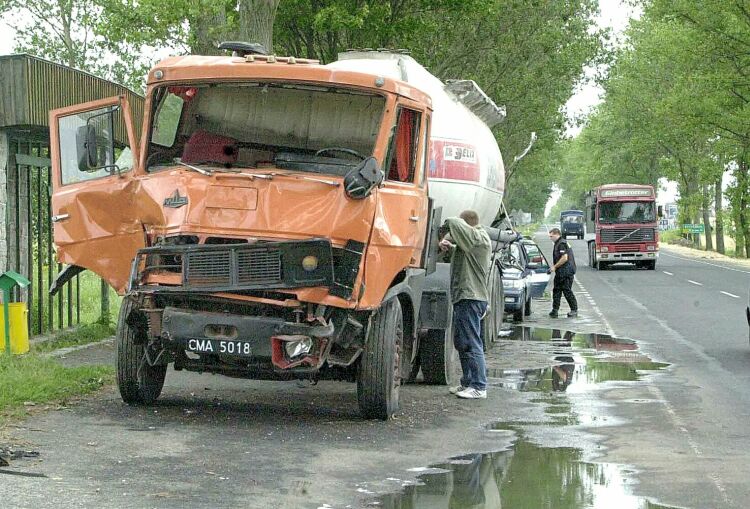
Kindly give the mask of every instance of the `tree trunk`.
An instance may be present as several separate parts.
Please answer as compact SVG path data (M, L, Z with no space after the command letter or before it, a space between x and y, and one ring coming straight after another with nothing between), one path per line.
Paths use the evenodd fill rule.
M218 50L218 46L221 42L234 39L227 29L227 19L225 7L222 5L216 5L210 8L206 7L206 12L191 23L191 41L190 41L191 53L199 55L218 55L226 53ZM216 9L213 12L209 9Z
M273 27L278 5L280 0L240 0L239 7L239 34L241 39L245 42L254 42L262 44L271 55L273 52Z
M744 257L750 258L750 212L748 212L748 206L750 206L749 192L748 163L742 160L739 165L739 169L737 177L737 191L739 194L739 222L738 229L742 232L742 236L744 241ZM742 253L743 249L743 244L738 244L737 249L738 253Z
M710 220L710 201L708 185L704 184L702 186L702 212L705 235L705 242L706 250L709 251L713 250L713 244Z
M109 286L107 282L102 279L101 282L101 300L100 317L99 322L105 324L109 324L111 320L110 311Z
M723 212L723 174L718 177L714 188L715 195L714 199L715 221L716 247L717 252L724 254L725 252L724 237Z

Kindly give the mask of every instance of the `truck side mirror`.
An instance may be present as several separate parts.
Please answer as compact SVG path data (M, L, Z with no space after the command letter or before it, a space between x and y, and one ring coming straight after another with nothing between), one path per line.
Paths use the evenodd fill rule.
M374 188L382 183L384 178L384 173L379 167L377 161L374 157L368 157L360 163L355 168L348 172L344 179L344 187L346 195L352 199L359 200L364 199L369 196Z
M88 124L78 127L76 134L76 140L78 167L81 172L89 172L98 167L98 154L96 130L92 124Z
M659 219L661 219L663 216L663 206L661 205L660 204L657 208L657 214Z

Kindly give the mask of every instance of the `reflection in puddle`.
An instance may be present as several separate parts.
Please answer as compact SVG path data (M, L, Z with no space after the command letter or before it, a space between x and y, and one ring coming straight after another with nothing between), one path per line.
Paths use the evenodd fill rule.
M668 507L631 494L626 470L620 466L606 463L590 463L582 461L582 450L574 448L543 448L521 438L510 451L465 455L435 466L440 471L420 475L418 484L407 486L402 493L384 496L372 505L389 509L497 509L504 508L521 509L554 508L558 509L603 508L634 509L655 509Z
M526 391L555 392L586 392L599 383L615 381L626 382L639 380L643 372L656 371L669 365L664 363L654 362L638 350L638 346L633 340L613 337L607 334L581 333L534 327L513 327L506 336L502 337L496 346L497 353L490 353L488 375L492 385ZM497 367L492 358L502 358L515 349L515 364L527 362L534 357L536 366L527 368L507 368ZM524 346L519 352L519 344Z

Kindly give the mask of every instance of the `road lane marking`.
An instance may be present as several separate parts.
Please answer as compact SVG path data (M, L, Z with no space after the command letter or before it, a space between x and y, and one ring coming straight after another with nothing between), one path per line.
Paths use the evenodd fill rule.
M740 298L739 296L728 292L722 291L719 292L721 293L728 296L735 298Z
M700 286L703 286L703 284L692 280L687 280L689 283Z
M669 276L673 276L674 274L670 272L666 271L663 271L663 273Z
M728 270L750 274L750 271L738 269L708 262L705 261L692 259L665 253L666 252L660 251L660 256L666 256L696 263L700 263Z

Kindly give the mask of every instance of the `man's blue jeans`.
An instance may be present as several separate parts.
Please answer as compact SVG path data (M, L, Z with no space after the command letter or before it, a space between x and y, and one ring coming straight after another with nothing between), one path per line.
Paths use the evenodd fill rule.
M453 323L454 345L459 354L463 375L460 382L463 387L469 387L480 390L486 390L487 380L485 360L481 332L481 319L487 308L487 302L475 300L464 299L457 302L453 305Z

